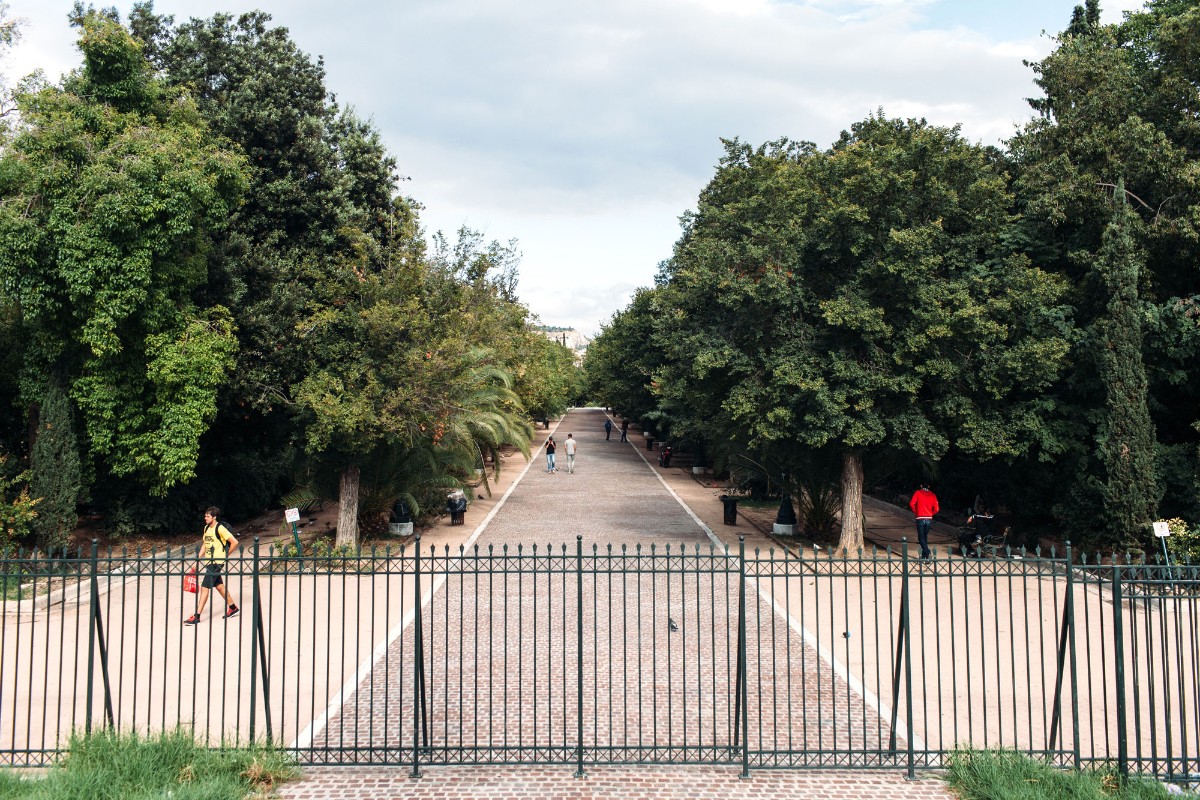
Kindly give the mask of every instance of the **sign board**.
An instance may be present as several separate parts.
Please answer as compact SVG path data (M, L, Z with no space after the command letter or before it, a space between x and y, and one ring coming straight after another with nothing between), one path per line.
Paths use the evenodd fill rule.
M285 510L285 521L289 523L295 523L299 521L300 517L298 508L290 508Z
M1153 523L1154 535L1161 538L1169 537L1170 533L1169 524L1164 521L1157 521Z

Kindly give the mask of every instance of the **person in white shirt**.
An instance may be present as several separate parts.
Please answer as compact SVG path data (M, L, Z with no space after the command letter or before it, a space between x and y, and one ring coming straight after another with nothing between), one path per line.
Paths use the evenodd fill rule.
M567 469L569 474L573 472L577 447L577 440L573 440L573 434L569 433L564 445L567 456Z

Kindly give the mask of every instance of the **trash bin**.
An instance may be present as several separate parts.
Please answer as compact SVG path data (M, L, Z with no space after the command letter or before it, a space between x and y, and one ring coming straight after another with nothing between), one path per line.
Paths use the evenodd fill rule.
M725 495L719 496L724 506L724 513L723 522L727 525L736 526L737 522L737 498Z
M464 494L461 490L457 490L447 495L447 510L451 518L451 525L460 525L464 524L467 501Z
M652 451L654 447L654 440L653 436L646 436L646 449Z

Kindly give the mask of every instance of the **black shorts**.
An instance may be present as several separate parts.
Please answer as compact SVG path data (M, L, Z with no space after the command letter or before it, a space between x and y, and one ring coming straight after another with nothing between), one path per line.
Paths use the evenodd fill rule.
M217 586L222 585L223 581L221 575L222 566L218 564L207 564L205 567L205 573L202 579L201 586L208 588L213 588Z

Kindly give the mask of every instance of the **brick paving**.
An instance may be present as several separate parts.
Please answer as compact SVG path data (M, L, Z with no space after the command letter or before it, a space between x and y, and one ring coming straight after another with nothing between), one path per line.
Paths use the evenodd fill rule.
M299 800L354 798L362 800L497 800L509 798L600 800L640 800L644 798L680 798L687 800L776 800L780 798L821 798L827 800L943 800L954 796L938 777L918 774L918 781L908 781L899 773L827 771L757 771L747 780L740 779L736 768L701 765L683 766L589 767L585 778L575 778L570 767L526 766L505 767L463 766L425 768L422 778L412 779L406 767L364 767L306 768L304 781L280 787L279 796Z
M570 765L531 765L548 759L568 763L579 740L575 613L581 600L584 614L584 733L588 761L708 761L732 756L737 602L737 577L721 571L728 560L640 458L641 438L603 440L602 411L573 410L557 427L560 471L547 474L542 453L465 555L445 548L425 565L445 578L421 617L431 668L427 680L430 754L435 762L515 760L531 766L428 766L421 780L410 779L406 767L307 768L305 781L283 788L283 797L745 797L820 794L830 797L946 797L941 781L904 782L902 772L875 773L754 771L749 781L739 780L734 766L588 766L588 780L575 780ZM750 595L747 608L761 627L747 644L752 764L803 766L855 763L882 766L867 754L882 747L890 735L886 722L758 597ZM407 759L403 743L413 741L412 676L394 667L414 645L410 625L312 740L316 748L348 748L346 760L397 764ZM580 443L575 473L567 474L561 445L570 431ZM583 580L577 572L576 535L584 538ZM799 763L781 754L802 747L815 753Z

